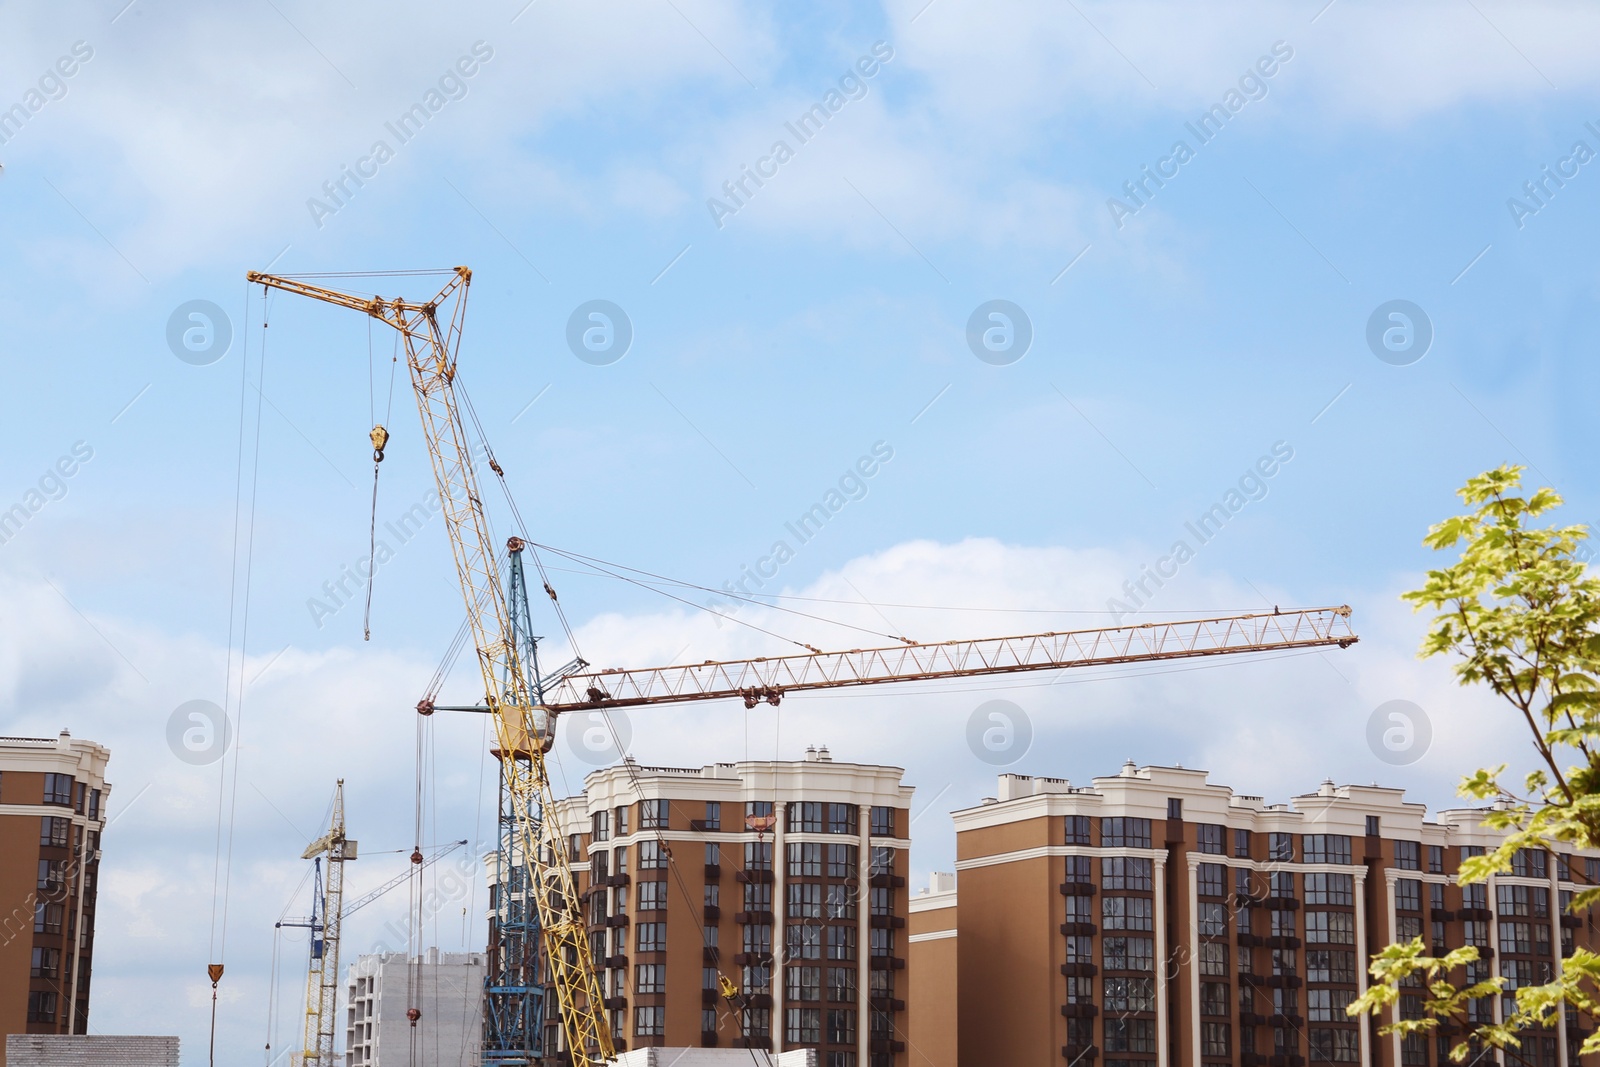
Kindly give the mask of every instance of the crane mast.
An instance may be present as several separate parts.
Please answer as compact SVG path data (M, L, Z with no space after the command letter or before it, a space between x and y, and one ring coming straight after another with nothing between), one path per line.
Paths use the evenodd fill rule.
M546 715L535 701L515 643L466 430L454 384L471 271L464 266L425 304L351 294L299 280L249 271L247 281L366 313L397 330L402 342L484 687L486 704L494 722L506 794L515 812L517 845L529 875L529 896L536 904L542 941L569 1050L576 1066L613 1060L614 1046L579 909L571 860L555 820L534 820L533 813L556 809L544 757L552 737Z
M319 861L326 856L325 883L320 894L323 912L320 941L318 937L315 886L310 927L311 950L307 981L306 1013L303 1049L300 1058L301 1067L335 1067L334 1032L337 1021L336 1013L342 910L343 863L356 857L356 842L346 838L343 799L343 779L339 779L335 790L329 832L307 847L301 858Z
M545 760L559 713L739 697L748 709L800 691L1273 651L1349 646L1360 639L1350 630L1348 605L927 644L906 640L895 646L638 669L591 670L581 659L541 680L534 665L519 555L524 543L514 537L510 545L516 597L504 595L454 385L470 270L457 266L450 281L427 303L357 296L296 279L249 272L248 281L360 311L395 328L402 339L487 697L482 707L435 707L431 692L417 710L485 711L494 721L502 779L502 857L513 857L526 876L526 899L534 902L542 956L558 1011L573 1067L604 1064L616 1057L598 979L580 915L571 855L556 819L542 817L556 810ZM502 1035L514 1031L524 1041L499 1044L504 1063L518 1047L532 1049L513 1005L539 978L532 967L489 984L490 1010L501 1009Z

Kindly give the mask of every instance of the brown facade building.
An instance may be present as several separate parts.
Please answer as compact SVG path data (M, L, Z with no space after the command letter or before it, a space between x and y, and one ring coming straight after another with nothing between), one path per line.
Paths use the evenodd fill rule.
M104 777L110 752L102 746L73 738L65 731L56 739L0 738L0 935L0 1034L87 1034L94 919L101 836L109 790Z
M1434 821L1395 789L1327 784L1286 804L1271 804L1208 782L1205 772L1128 764L1117 774L1078 788L1063 780L1003 775L997 797L956 813L958 890L939 884L910 902L910 1062L945 1067L1057 1062L1085 1067L1297 1067L1321 1063L1401 1067L1442 1067L1461 1030L1407 1040L1378 1034L1379 1020L1349 1018L1344 1008L1366 988L1368 957L1392 941L1421 936L1435 953L1475 944L1482 961L1456 982L1503 976L1508 990L1550 980L1565 954L1600 945L1590 917L1563 914L1572 893L1600 880L1600 854L1552 855L1531 849L1519 854L1512 872L1480 885L1460 887L1455 878L1461 859L1495 847L1497 834L1480 826L1482 811L1445 811ZM1578 1067L1577 1047L1595 1020L1568 1014L1557 1027L1527 1034L1517 1054L1486 1052L1477 1062L1552 1067ZM1404 993L1400 1011L1420 1018L1424 989ZM1504 1010L1499 1002L1484 1000L1486 1014Z
M584 917L618 1049L714 1047L772 1051L816 1049L819 1067L905 1067L907 869L912 788L903 784L900 768L837 762L822 748L797 761L747 761L694 768L646 767L630 761L588 774L583 795L560 801L556 815L569 835ZM546 990L545 1063L565 1062L553 990ZM720 977L730 978L739 991L733 1007L718 993Z

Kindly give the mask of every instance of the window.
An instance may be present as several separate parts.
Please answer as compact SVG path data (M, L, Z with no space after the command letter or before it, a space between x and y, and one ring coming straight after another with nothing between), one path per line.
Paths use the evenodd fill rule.
M1393 842L1396 868L1408 870L1420 870L1420 843L1413 841L1397 841Z
M609 852L602 850L591 854L590 862L591 885L605 884L609 876L609 865L610 857Z
M1294 835L1288 833L1273 832L1269 834L1269 861L1291 862L1294 860Z
M1092 879L1091 866L1091 858L1083 856L1067 856L1065 860L1065 877L1066 881L1087 882Z
M1155 1020L1108 1016L1103 1022L1105 1050L1110 1053L1127 1052L1155 1053Z
M664 964L637 964L635 972L634 992L638 994L653 993L664 993Z
M813 842L791 842L786 845L787 859L787 876L792 877L820 877L822 872L822 844Z
M1295 874L1291 871L1272 871L1269 876L1270 880L1270 896L1280 898L1293 898L1295 894Z
M1066 999L1068 1004L1085 1004L1094 1002L1093 979L1088 977L1070 976L1066 980ZM1108 987L1110 982L1127 981L1126 979L1107 979Z
M875 836L895 836L895 809L890 806L872 806L869 813L870 823L870 835Z
M639 870L662 869L668 867L669 849L664 843L654 840L647 840L639 842Z
M63 906L59 904L49 904L43 901L36 901L35 906L35 913L34 932L38 933L57 934L61 933L64 911Z
M38 874L37 889L41 891L50 892L58 891L63 886L65 879L65 861L59 860L46 860L40 859L38 863Z
M34 947L32 951L31 978L55 979L59 977L59 966L60 954L59 950L54 948Z
M1311 989L1307 995L1309 1021L1340 1022L1349 1021L1345 1011L1354 998L1354 991L1346 989Z
M1369 815L1365 817L1365 835L1368 837L1375 837L1380 836L1381 828L1380 817L1375 815Z
M664 1006L640 1006L635 1009L635 1035L643 1037L664 1035Z
M1167 803L1167 819L1172 820L1182 820L1183 816L1183 802L1181 798L1168 798Z
M1198 926L1199 934L1204 937L1225 937L1227 933L1227 915L1225 906L1221 903L1211 902L1201 902L1198 907Z
M869 955L873 957L893 957L895 949L895 936L892 930L874 927L869 930Z
M745 1017L746 1034L753 1039L770 1039L771 1029L771 1008L752 1008L746 1010Z
M1311 1028L1308 1035L1312 1062L1360 1062L1359 1032L1356 1028L1342 1029L1324 1028Z
M769 964L763 963L744 965L741 976L741 987L744 992L750 994L771 994L771 968Z
M1330 873L1308 873L1304 877L1305 900L1308 905L1353 905L1353 875Z
M1304 863L1350 864L1352 855L1350 838L1346 835L1319 834L1304 836Z
M851 804L829 803L827 807L827 832L831 834L858 835L858 807Z
M793 966L786 968L785 997L788 1001L803 1002L815 1002L821 1000L821 968L816 966Z
M1546 853L1540 849L1524 849L1515 850L1512 857L1512 876L1543 879L1547 877Z
M773 867L773 843L768 841L744 842L744 866L747 871L771 871ZM641 868L643 863L641 858Z
M1230 1057L1230 1025L1226 1023L1202 1022L1202 1055L1208 1057Z
M827 926L827 958L831 960L851 961L856 959L857 931L853 926Z
M896 853L894 848L875 846L870 849L870 866L869 871L870 875L892 874Z
M893 890L883 887L874 887L869 890L869 904L870 914L876 916L888 916L893 914Z
M1105 930L1124 930L1153 931L1153 902L1150 897L1107 896L1102 899L1102 925Z
M1498 911L1501 916L1532 916L1536 918L1548 917L1548 889L1541 887L1498 885L1496 889Z
M1149 858L1139 857L1105 857L1101 859L1103 889L1109 890L1152 890L1152 862Z
M1249 830L1237 829L1234 832L1234 857L1250 859L1251 851L1251 834Z
M842 884L828 886L826 899L827 917L834 920L854 920L856 916L856 894L853 886ZM888 890L872 889L875 900L876 894L882 892L887 894Z
M787 916L792 919L801 918L820 918L822 913L822 886L815 883L791 883L786 886L787 902Z
M745 954L768 955L772 952L772 926L764 924L748 924L741 927L741 949ZM805 929L815 931L815 927L795 927L790 931ZM708 934L717 928L709 926L705 928ZM810 958L816 958L814 953Z
M1398 879L1396 883L1396 909L1404 911L1421 911L1421 882L1415 879Z
M1197 867L1197 894L1202 897L1223 897L1226 892L1225 868L1221 864L1209 863L1200 863Z
M1521 922L1502 922L1498 925L1499 943L1499 952L1503 955L1514 953L1521 954L1532 954L1532 944L1529 924Z
M1091 845L1090 832L1090 817L1081 815L1070 815L1065 817L1065 844Z
M57 1007L57 994L53 992L37 991L30 991L28 997L28 1009L27 1022L36 1022L53 1023L56 1017Z
M1466 909L1487 909L1487 887L1481 883L1461 886L1463 902L1462 907Z
M1225 1017L1229 1015L1229 988L1226 983L1212 982L1204 982L1200 984L1201 1004L1200 1014L1204 1016L1221 1016Z
M857 973L854 968L838 967L827 967L827 990L828 1000L833 1003L854 1003L857 997Z
M1141 971L1154 971L1154 938L1141 937L1107 936L1102 938L1103 965L1106 970Z
M1334 949L1313 949L1307 951L1307 981L1314 983L1331 983L1354 984L1356 980L1354 952Z
M1481 921L1465 921L1463 925L1463 944L1467 946L1480 947L1488 947L1488 923Z
M664 798L641 800L640 805L640 830L665 830L670 828L670 801ZM626 809L619 809L619 833L626 833L621 824L625 817L624 813Z
M666 924L659 922L638 924L638 952L653 952L665 951Z
M1431 911L1441 911L1445 909L1444 898L1444 885L1439 883L1431 883L1428 888L1429 890L1429 906Z
M827 1013L827 1043L838 1045L853 1045L856 1041L856 1012L851 1009L829 1009Z
M827 873L829 878L840 879L852 879L856 877L858 849L855 845L829 843L827 847Z
M1092 963L1093 959L1092 944L1092 938L1088 936L1074 935L1069 935L1065 937L1066 957L1068 962L1081 963Z
M596 843L610 840L610 813L605 810L591 814L591 839Z
M1355 945L1355 915L1349 912L1306 912L1306 944Z
M720 886L715 883L710 883L704 886L704 905L710 907L716 907L720 905Z
M855 1052L835 1051L828 1051L826 1056L823 1067L857 1067L857 1058ZM875 1054L874 1060L881 1056L883 1054Z
M637 911L654 911L665 910L667 903L667 889L668 883L664 881L638 882L638 896Z
M43 804L72 807L75 781L73 777L69 775L54 773L45 773L44 778L44 791Z
M708 866L720 866L720 845L716 842L707 842L704 847L705 851L704 863Z
M1093 1020L1084 1018L1068 1018L1067 1023L1067 1038L1068 1046L1080 1053L1093 1043Z
M1220 855L1224 855L1224 843L1225 827L1217 824L1198 824L1197 829L1197 839L1196 850L1202 853Z
M744 911L770 911L772 906L772 895L773 887L771 883L748 883L743 886L742 901Z
M745 816L748 829L750 819L760 820L774 817L774 807L772 801L747 801L745 805Z
M1199 971L1202 976L1211 977L1228 977L1228 948L1225 943L1213 942L1202 942L1200 946L1199 959ZM1249 954L1241 954L1241 967Z
M1296 936L1296 912L1292 910L1275 909L1270 912L1270 934L1275 937Z
M615 823L614 828L615 836L626 836L629 832L629 807L625 806L618 806L615 810Z
M785 1040L791 1044L802 1043L821 1043L821 1010L813 1008L788 1008L786 1012Z
M818 802L791 802L787 807L787 831L793 833L797 832L818 833L822 832L822 804Z
M1151 823L1149 819L1125 817L1114 817L1101 820L1101 847L1118 847L1151 848Z
M1272 976L1283 976L1294 975L1296 970L1296 950L1291 948L1271 949ZM1283 992L1293 993L1292 989L1285 990L1279 989L1274 993Z
M625 845L615 849L613 854L614 858L614 870L616 875L624 875L628 873L628 849Z
M708 831L721 831L721 802L709 801L705 804L705 813L703 821L704 829Z
M1442 846L1430 845L1427 847L1428 859L1428 872L1433 873L1444 873L1444 850Z
M40 846L67 848L69 842L70 820L62 817L44 816L41 820Z

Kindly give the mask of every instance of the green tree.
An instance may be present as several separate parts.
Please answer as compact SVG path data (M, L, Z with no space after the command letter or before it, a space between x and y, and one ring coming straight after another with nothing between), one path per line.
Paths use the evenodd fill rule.
M1491 854L1463 860L1458 879L1466 885L1510 869L1518 848L1600 848L1600 581L1590 576L1579 550L1589 533L1583 525L1541 526L1535 523L1563 502L1551 488L1520 496L1522 467L1504 466L1473 478L1458 492L1468 511L1431 527L1423 543L1438 551L1461 547L1457 562L1429 572L1422 587L1402 595L1415 609L1435 612L1419 656L1452 655L1458 680L1464 686L1485 685L1505 701L1528 731L1536 757L1517 790L1503 781L1508 765L1478 770L1463 780L1458 792L1490 806L1483 824L1504 832L1503 844ZM1431 1033L1446 1019L1463 1027L1464 1039L1452 1048L1451 1059L1462 1063L1472 1049L1468 1040L1508 1050L1516 1062L1520 1031L1555 1025L1562 1003L1600 1015L1600 955L1580 948L1564 961L1562 972L1549 984L1516 989L1516 1010L1499 1024L1467 1025L1470 1001L1500 995L1503 979L1497 977L1469 986L1456 986L1451 976L1479 955L1475 947L1460 948L1442 957L1427 956L1421 939L1389 946L1372 959L1373 983L1349 1013L1379 1012L1398 1003L1403 980L1423 983L1425 1017L1386 1025L1384 1033ZM1581 912L1600 900L1600 886L1576 893L1569 908ZM1583 1042L1582 1053L1600 1051L1599 1032Z

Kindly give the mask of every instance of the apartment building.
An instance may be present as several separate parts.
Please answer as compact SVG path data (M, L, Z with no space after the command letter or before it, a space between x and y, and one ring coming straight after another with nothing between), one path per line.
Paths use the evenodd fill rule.
M1127 765L1118 774L1078 787L1064 780L1003 775L995 798L956 813L957 887L939 886L910 902L912 1010L907 1038L919 1064L941 1066L1052 1062L1103 1067L1298 1067L1321 1063L1400 1067L1443 1067L1461 1029L1409 1039L1378 1034L1379 1020L1349 1018L1343 1009L1366 988L1366 959L1389 942L1421 935L1435 952L1476 944L1483 960L1456 981L1503 975L1507 989L1548 980L1572 948L1600 945L1591 918L1563 915L1572 893L1600 880L1600 854L1520 853L1512 872L1475 887L1456 884L1460 862L1496 845L1478 810L1451 810L1433 820L1399 790L1330 783L1281 805L1209 783L1205 771ZM1556 1028L1528 1034L1516 1056L1485 1053L1478 1063L1579 1067L1577 1045L1595 1028L1592 1018L1567 1015ZM1424 989L1404 994L1399 1011L1420 1018ZM954 1041L946 1014L929 1006L956 1005ZM1503 1006L1485 1000L1482 1012L1497 1013Z
M431 948L413 961L404 953L363 954L347 968L345 1067L378 1067L424 1063L446 1067L478 1067L482 1057L485 958L482 952L455 953ZM415 1006L423 1014L415 1028L406 1012Z
M0 1033L25 1035L84 1034L88 1032L95 907L101 840L110 788L104 779L110 751L95 743L75 739L64 729L57 738L0 737L0 898L0 1028Z
M912 794L899 768L834 761L826 748L808 750L803 760L722 763L696 768L642 766L631 760L587 775L583 796L561 800L555 813L568 835L586 925L618 1051L686 1047L782 1051L815 1050L819 1067L905 1067L907 868ZM545 991L545 1063L566 1062L553 989ZM730 978L739 991L732 1005L718 992L720 977Z

